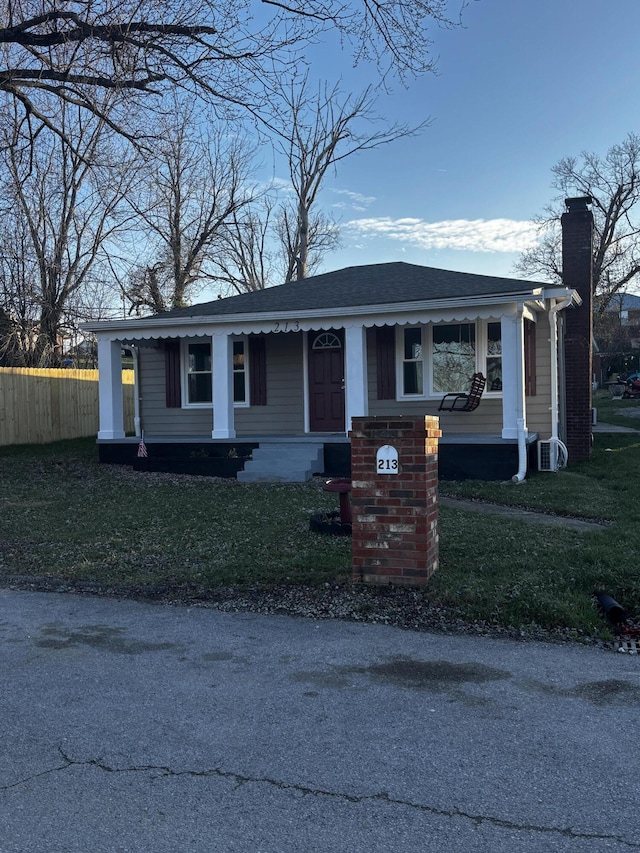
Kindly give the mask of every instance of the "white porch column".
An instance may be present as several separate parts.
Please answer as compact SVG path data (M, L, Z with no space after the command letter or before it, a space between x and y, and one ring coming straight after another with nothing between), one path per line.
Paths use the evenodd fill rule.
M367 351L366 340L366 329L362 326L347 326L345 330L345 408L346 430L350 431L352 417L368 415Z
M123 412L121 342L98 337L99 398L99 426L98 439L117 439L125 437Z
M523 419L525 437L528 433L526 419L524 361L524 323L521 309L516 314L502 317L501 322L502 351L503 415L502 438L518 438L517 420Z
M233 353L231 335L222 332L212 335L212 375L213 423L212 438L235 438L234 419L232 361Z

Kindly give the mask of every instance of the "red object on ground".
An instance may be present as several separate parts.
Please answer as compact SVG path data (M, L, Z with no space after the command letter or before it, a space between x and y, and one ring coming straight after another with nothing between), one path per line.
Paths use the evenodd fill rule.
M351 524L352 520L351 505L349 496L352 488L352 481L348 478L334 478L327 481L323 487L323 490L329 492L335 492L339 494L340 517L340 522Z

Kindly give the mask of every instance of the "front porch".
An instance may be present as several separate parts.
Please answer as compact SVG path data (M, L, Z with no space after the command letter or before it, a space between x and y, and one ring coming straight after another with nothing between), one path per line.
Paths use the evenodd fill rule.
M343 433L330 435L268 436L241 437L232 439L216 439L187 436L168 436L144 437L148 457L138 457L139 438L134 436L115 439L97 439L99 458L102 463L130 465L137 470L193 474L208 476L236 477L258 448L283 446L282 463L286 471L287 455L285 449L295 445L322 445L321 463L315 473L328 477L349 477L351 473L351 449L349 440ZM479 479L484 480L509 480L518 470L518 439L504 439L498 434L470 433L443 435L439 442L439 478L445 480ZM526 440L529 471L536 471L536 447L537 433L529 433Z

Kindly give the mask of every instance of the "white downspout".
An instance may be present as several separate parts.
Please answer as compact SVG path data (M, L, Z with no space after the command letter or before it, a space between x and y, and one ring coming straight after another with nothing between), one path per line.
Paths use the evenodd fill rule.
M134 428L136 437L141 437L140 401L139 388L139 371L138 348L134 345L128 345L132 353L134 377Z
M518 471L512 478L512 482L516 484L522 483L525 479L527 471L527 459L526 440L524 427L525 419L523 418L517 418L518 450L518 462L519 466Z
M558 320L557 316L559 312L572 304L572 297L565 297L554 304L551 308L549 314L549 319L551 335L551 435L550 440L553 451L552 462L553 470L557 471L565 467L568 461L568 454L566 445L559 439L559 382L558 359Z

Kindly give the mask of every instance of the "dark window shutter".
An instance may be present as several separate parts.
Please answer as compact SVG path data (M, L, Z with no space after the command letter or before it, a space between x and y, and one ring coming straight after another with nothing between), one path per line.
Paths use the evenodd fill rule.
M181 408L181 382L180 359L180 340L169 339L165 341L165 370L166 408Z
M529 320L525 319L524 324L524 356L525 378L525 394L528 396L536 396L536 324Z
M263 406L267 404L266 354L265 336L249 336L249 364L250 386L250 406Z
M376 327L376 352L377 374L377 397L379 400L396 399L395 346L395 327L390 326Z

